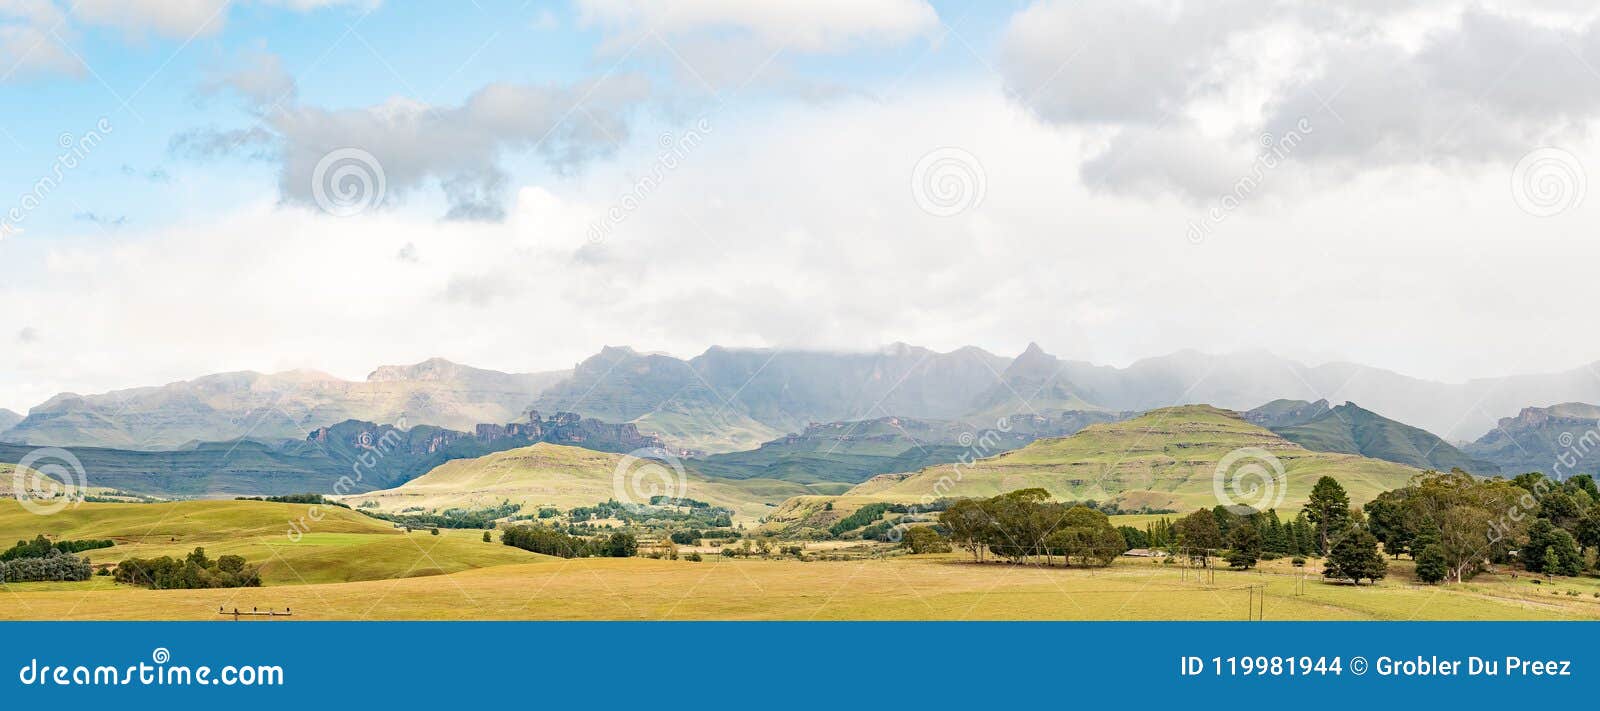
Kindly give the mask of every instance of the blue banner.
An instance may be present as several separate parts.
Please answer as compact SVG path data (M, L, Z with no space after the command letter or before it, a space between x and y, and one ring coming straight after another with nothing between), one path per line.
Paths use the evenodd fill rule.
M337 699L373 705L574 705L602 708L824 708L870 702L934 708L1000 708L1013 703L1230 703L1251 699L1311 708L1406 702L1541 703L1593 700L1599 653L1591 638L1595 627L1581 623L715 623L471 623L260 623L8 623L0 626L7 641L0 656L8 699L21 704L135 703L218 703L237 710Z

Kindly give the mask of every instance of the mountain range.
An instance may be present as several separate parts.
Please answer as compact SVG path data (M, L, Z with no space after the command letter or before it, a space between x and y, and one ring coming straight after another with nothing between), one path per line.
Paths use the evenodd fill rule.
M926 505L941 498L988 497L1025 488L1044 488L1056 500L1095 501L1128 510L1189 511L1217 505L1218 469L1223 466L1224 490L1235 494L1234 504L1291 511L1303 505L1314 483L1323 475L1335 476L1346 489L1354 505L1408 482L1419 470L1409 466L1353 454L1312 451L1244 419L1239 413L1202 405L1161 408L1121 422L1092 425L1072 436L1037 440L1019 449L959 467L947 464L908 473L879 475L838 496L803 496L790 499L768 517L768 526L779 529L826 528L864 505L876 502ZM1263 481L1244 466L1254 464L1269 473L1281 466L1282 476ZM1226 486L1236 476L1239 487Z
M8 409L0 408L0 435L13 427L24 419L22 415Z
M1278 400L1242 414L1246 420L1264 426L1284 438L1311 450L1352 454L1404 464L1421 469L1448 471L1459 468L1470 473L1486 476L1500 474L1501 468L1497 463L1474 458L1429 432L1382 416L1349 402L1332 408L1325 399L1312 402Z
M1530 407L1522 409L1516 416L1501 419L1493 430L1464 447L1464 451L1473 456L1497 462L1506 474L1538 471L1557 478L1565 478L1571 474L1600 472L1600 406L1574 402L1545 407Z
M30 410L26 418L0 434L0 440L35 445L102 447L142 450L175 450L201 442L219 442L247 438L265 441L302 440L312 429L347 420L416 424L471 430L477 423L514 421L522 417L539 390L565 376L566 372L511 374L473 368L434 358L412 366L387 366L376 369L362 382L346 381L318 371L301 370L272 374L238 372L217 374L162 386L136 388L86 396L65 392Z
M415 365L378 368L364 381L347 381L313 371L224 373L178 383L85 396L65 393L31 409L26 418L0 434L0 440L25 443L159 450L244 438L272 441L299 440L313 429L349 419L468 429L479 423L516 421L531 409L573 412L606 422L629 422L681 449L720 453L750 450L815 424L889 417L982 423L1017 414L1049 415L1066 411L1141 412L1177 404L1205 403L1241 412L1278 399L1297 402L1348 401L1453 442L1476 440L1497 426L1496 419L1549 403L1600 402L1600 381L1588 366L1564 372L1441 383L1347 362L1310 366L1259 351L1219 355L1187 351L1141 360L1121 368L1053 356L1034 344L1012 359L969 346L944 353L900 343L873 352L851 353L714 347L690 360L610 346L569 370L519 374L477 369L437 359Z
M157 451L83 447L66 448L82 464L83 475L93 486L162 497L206 497L311 493L356 493L399 485L452 460L473 458L539 443L580 446L594 451L625 452L662 445L659 439L639 433L635 425L603 423L566 412L547 417L534 413L517 423L478 425L465 432L425 425L402 429L389 425L351 420L315 429L299 441L267 442L248 439L199 443L177 450ZM0 463L15 464L37 449L32 445L0 444Z
M1046 415L1012 415L996 421L971 422L893 417L811 424L799 433L789 434L750 450L712 455L688 461L688 467L708 475L733 479L762 478L811 484L816 491L838 493L877 474L918 470L927 466L989 456L1021 447L1041 438L1065 436L1078 432L1090 424L1116 421L1138 414L1095 411L1069 411Z

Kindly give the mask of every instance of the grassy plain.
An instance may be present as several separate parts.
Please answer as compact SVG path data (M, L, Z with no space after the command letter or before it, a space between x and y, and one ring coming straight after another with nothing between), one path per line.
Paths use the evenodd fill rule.
M752 560L549 559L468 570L454 574L342 583L279 585L248 589L154 591L113 585L101 577L89 583L34 583L6 585L0 619L218 619L217 608L293 608L295 619L781 620L1241 620L1264 589L1266 620L1600 619L1600 583L1588 577L1535 585L1528 576L1487 575L1463 586L1415 586L1405 561L1394 563L1394 576L1375 586L1351 586L1304 579L1281 560L1253 572L1216 571L1213 580L1147 559L1122 559L1108 569L1090 570L972 563L963 553L840 561ZM421 535L417 556L441 554L450 539Z

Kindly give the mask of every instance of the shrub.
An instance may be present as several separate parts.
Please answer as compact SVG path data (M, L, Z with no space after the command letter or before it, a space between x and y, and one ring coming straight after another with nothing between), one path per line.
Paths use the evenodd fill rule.
M913 554L950 553L951 549L949 542L930 526L916 526L906 530L901 542L901 546L907 549Z
M46 556L21 558L0 563L0 582L69 581L80 581L87 580L93 572L88 558L79 558L63 552L52 550Z
M1307 563L1306 557L1300 556L1294 556L1291 560L1291 564L1295 567L1304 567Z
M203 548L196 548L182 562L167 556L148 559L130 558L119 563L112 574L116 582L143 586L155 589L182 589L256 587L261 586L258 566L249 565L240 555L225 555L213 561L208 558Z

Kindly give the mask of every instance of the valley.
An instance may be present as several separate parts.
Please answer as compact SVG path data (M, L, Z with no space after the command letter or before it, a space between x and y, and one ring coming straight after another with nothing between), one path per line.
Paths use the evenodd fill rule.
M1268 619L1600 619L1600 584L1589 573L1600 539L1600 493L1586 475L1600 409L1578 403L1524 409L1475 442L1454 442L1359 404L1277 397L1240 410L1204 403L1114 409L1140 400L1123 379L1154 367L1087 368L1031 348L1009 361L973 348L943 354L898 344L876 353L847 356L715 349L691 361L611 347L568 372L518 376L435 361L375 371L363 387L392 394L376 398L305 373L295 375L298 437L268 428L216 441L173 439L195 433L229 433L240 411L198 409L199 402L251 409L273 377L204 378L130 400L148 417L157 405L190 410L129 425L93 405L46 404L0 433L0 477L12 486L0 507L0 540L20 541L4 586L15 603L0 614L13 619L212 619L216 607L294 608L297 619L1236 619L1266 599ZM1452 552L1457 579L1439 580L1427 522L1488 521L1525 490L1540 509L1506 533L1548 552L1549 560L1521 560L1504 546ZM1334 544L1347 534L1385 555L1366 581ZM1432 497L1439 482L1473 493L1403 515L1399 510ZM960 538L978 510L991 518L983 544ZM1473 508L1465 518L1437 518L1440 505ZM15 470L44 452L54 468ZM353 412L395 420L329 420Z

